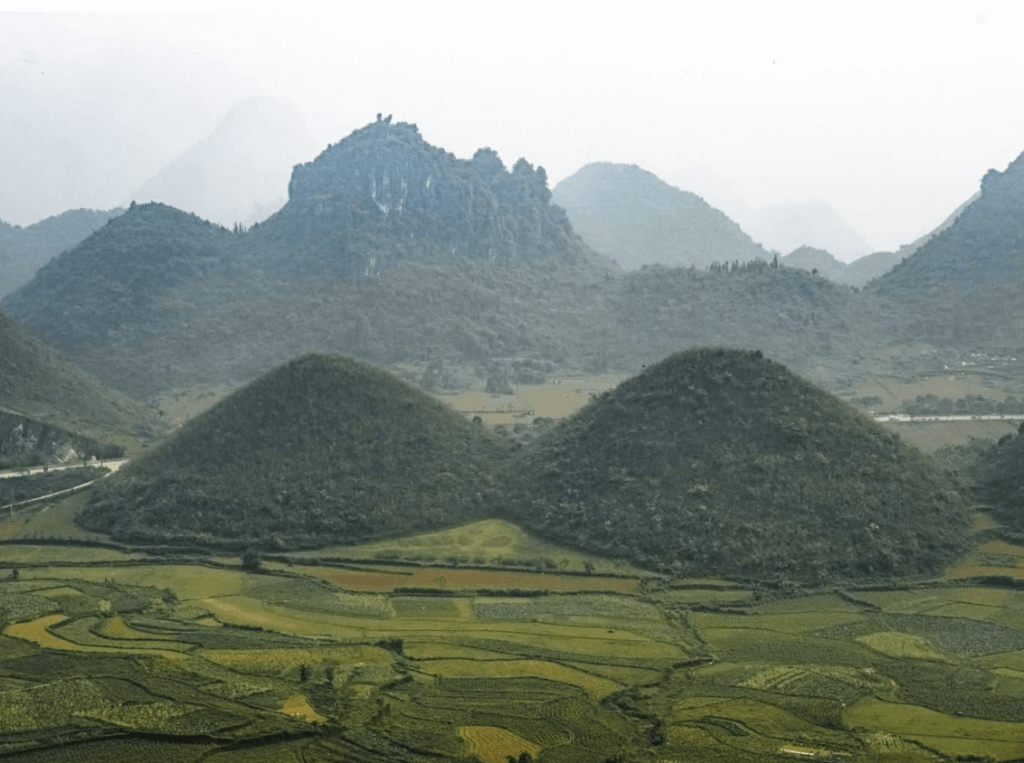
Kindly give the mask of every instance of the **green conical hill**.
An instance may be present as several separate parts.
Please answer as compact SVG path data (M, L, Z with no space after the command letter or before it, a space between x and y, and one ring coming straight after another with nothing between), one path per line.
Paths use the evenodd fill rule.
M967 525L964 503L925 456L842 402L756 352L702 348L675 354L598 398L518 455L511 467L511 517L544 536L655 568L688 574L800 580L918 574L936 571L962 547Z
M384 372L341 356L307 355L278 368L246 386L182 428L175 436L105 481L78 519L81 525L124 539L153 541L185 540L214 545L257 545L282 548L361 540L443 526L481 517L496 461L504 454L504 446L479 427L433 399Z

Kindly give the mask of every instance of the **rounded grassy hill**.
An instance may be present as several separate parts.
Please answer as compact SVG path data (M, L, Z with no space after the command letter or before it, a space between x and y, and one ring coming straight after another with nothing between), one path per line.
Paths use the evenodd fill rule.
M383 371L340 356L307 355L274 370L236 392L183 427L171 439L136 460L101 485L77 519L84 528L108 533L119 539L154 542L185 541L224 546L257 545L272 549L349 542L449 525L481 517L496 467L506 450L497 439L442 404Z
M820 582L840 578L918 575L937 571L963 547L967 525L965 501L927 457L839 400L756 352L701 348L673 355L596 399L517 455L510 470L509 517L546 537L657 569L692 575L718 575Z

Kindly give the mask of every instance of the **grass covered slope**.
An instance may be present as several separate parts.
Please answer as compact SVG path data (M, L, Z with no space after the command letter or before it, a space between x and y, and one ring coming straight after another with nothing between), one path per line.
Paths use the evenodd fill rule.
M257 544L266 547L293 547L362 540L448 525L481 517L496 460L504 454L503 446L480 427L385 372L340 356L308 355L288 363L249 384L182 428L174 437L124 468L121 473L104 482L77 520L82 526L128 540L185 540L214 545Z
M753 351L702 349L677 353L598 398L518 455L512 467L511 518L543 536L652 567L690 575L712 574L798 580L919 574L936 571L962 548L967 526L964 502L925 457L842 402Z
M166 428L149 409L135 400L106 386L90 375L69 363L56 351L46 345L0 311L0 410L21 416L67 432L93 439L118 443L132 449L138 440L146 440L164 432ZM0 441L7 434L0 431Z

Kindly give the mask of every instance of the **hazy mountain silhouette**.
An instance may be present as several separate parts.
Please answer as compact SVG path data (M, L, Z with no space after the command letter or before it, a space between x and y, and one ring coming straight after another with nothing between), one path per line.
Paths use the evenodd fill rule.
M0 298L28 282L37 270L58 254L75 246L113 217L123 213L123 208L106 211L81 209L65 212L25 227L9 225L0 220Z
M601 162L587 165L558 184L553 191L553 201L566 209L574 229L591 248L610 256L625 270L634 270L646 264L706 267L714 262L746 261L770 256L724 214L695 194L670 186L653 174L634 165Z
M194 213L205 219L228 226L263 219L283 204L291 168L315 151L316 145L301 119L289 104L268 97L255 97L241 101L232 108L207 138L193 146L137 189L127 200L142 203L156 201Z
M925 456L845 404L755 352L703 349L675 354L596 399L523 450L510 466L511 517L539 534L595 552L678 573L813 580L935 573L964 545L968 504Z
M849 261L871 253L871 246L864 237L845 222L836 210L825 201L813 200L797 203L776 204L758 208L749 208L735 213L739 222L752 238L766 248L780 252L790 252L803 246L826 250L841 261Z

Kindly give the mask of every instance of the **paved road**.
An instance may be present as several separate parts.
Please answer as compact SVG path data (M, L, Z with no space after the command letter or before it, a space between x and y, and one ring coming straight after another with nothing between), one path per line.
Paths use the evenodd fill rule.
M14 509L32 504L48 500L79 491L92 484L98 480L91 480L73 487L52 493L0 507L4 511L9 511L11 518L17 513ZM119 471L118 470L129 460L122 459L113 461L97 462L88 466L101 465L111 469L104 477ZM79 468L81 464L71 466L53 467L50 471L73 468ZM12 474L4 474L0 476L4 477L21 476L24 472L19 472ZM43 468L32 469L30 473L41 473Z
M80 461L60 466L50 466L48 470L41 466L33 467L24 470L16 469L12 469L0 471L0 479L9 478L42 473L46 470L50 472L71 469L80 468L84 465ZM114 460L95 461L85 464L85 466L101 466L109 468L111 473L116 472L123 464L127 462L127 459Z
M878 422L891 422L902 423L946 421L946 422L959 421L1024 421L1024 414L991 414L969 415L949 415L945 416L937 415L929 415L921 416L900 414L875 415L874 420Z

